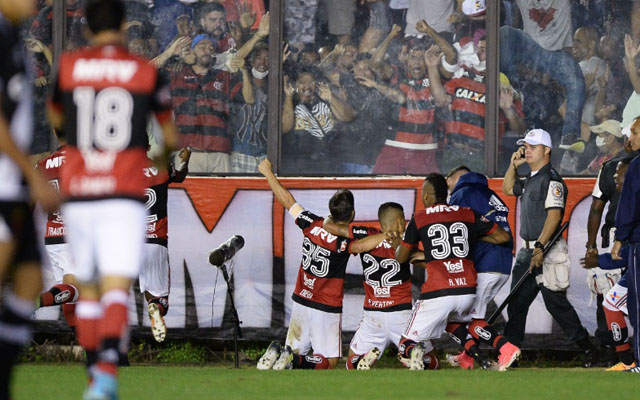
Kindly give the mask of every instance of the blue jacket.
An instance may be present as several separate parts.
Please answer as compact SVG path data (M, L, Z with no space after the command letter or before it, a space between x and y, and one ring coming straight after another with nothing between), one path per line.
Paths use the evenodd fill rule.
M599 254L598 259L599 267L604 270L609 270L613 269L622 268L623 272L622 276L618 284L624 287L627 287L627 268L629 261L630 245L626 245L621 248L620 252L621 260L613 260L610 253Z
M488 179L483 175L472 171L461 176L449 199L450 204L468 207L483 215L488 219L495 222L511 235L511 239L508 244L496 245L479 241L475 245L473 251L474 264L477 272L496 272L510 275L512 264L512 236L508 221L508 208L495 192L488 188Z
M616 228L615 235L616 240L624 242L640 242L640 156L636 156L629 165L626 174L616 214L615 223Z

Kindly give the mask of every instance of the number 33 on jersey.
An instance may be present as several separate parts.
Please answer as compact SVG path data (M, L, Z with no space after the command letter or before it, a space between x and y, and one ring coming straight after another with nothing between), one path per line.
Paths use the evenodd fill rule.
M69 200L79 199L132 198L144 200L145 182L142 169L148 164L146 153L148 141L146 130L147 119L153 111L161 124L171 118L169 91L155 68L146 61L131 54L123 48L111 45L105 45L62 55L51 105L54 110L64 116L63 128L69 147L67 151L66 164L61 177L63 197Z

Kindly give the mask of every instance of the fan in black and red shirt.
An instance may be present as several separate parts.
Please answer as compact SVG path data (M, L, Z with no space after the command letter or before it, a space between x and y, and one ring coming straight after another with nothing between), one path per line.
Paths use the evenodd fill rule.
M410 358L409 367L413 370L424 370L423 358L425 351L422 341L440 337L450 323L466 323L470 321L470 312L475 300L476 282L477 275L472 258L471 246L480 239L496 244L507 243L511 236L499 226L469 208L446 204L448 192L446 180L441 174L431 173L426 178L422 188L422 199L425 209L415 212L407 228L402 244L396 254L397 262L408 262L412 250L423 242L427 279L423 285L419 299L414 305L411 317L408 321L400 345L400 352L403 357ZM511 363L520 353L516 346L512 346L518 351L512 355ZM494 340L503 340L499 335L493 334Z
M258 363L257 369L274 369L279 370L291 368L312 369L333 369L342 355L341 330L342 303L344 292L344 281L347 263L350 255L372 250L388 236L382 233L357 240L332 235L323 228L324 218L305 210L281 184L272 172L270 160L264 159L258 167L259 171L265 176L276 198L291 215L304 234L301 265L298 273L296 285L292 296L293 304L285 348L281 351L280 346L277 342L273 342ZM353 195L349 190L337 190L328 203L333 221L349 224L355 215ZM315 353L311 355L305 355L312 347Z

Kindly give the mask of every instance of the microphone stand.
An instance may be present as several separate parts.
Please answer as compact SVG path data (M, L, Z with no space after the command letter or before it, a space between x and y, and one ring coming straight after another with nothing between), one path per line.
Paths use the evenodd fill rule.
M243 322L239 320L238 312L235 306L233 291L234 291L234 286L232 281L227 271L226 264L223 264L220 268L223 274L223 277L227 285L228 290L227 291L230 300L231 312L231 320L234 325L233 333L235 360L235 368L238 369L239 367L239 360L238 339L242 337L242 333L240 325Z

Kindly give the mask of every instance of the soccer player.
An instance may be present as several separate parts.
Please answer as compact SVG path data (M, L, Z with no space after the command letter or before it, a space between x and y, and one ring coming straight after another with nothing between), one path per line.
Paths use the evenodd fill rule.
M400 352L403 357L410 359L409 368L413 370L424 370L423 358L425 351L423 341L440 337L449 324L465 324L471 321L471 310L475 300L477 274L472 259L472 247L481 236L484 241L496 244L507 243L510 239L509 234L500 227L471 209L447 204L447 184L444 176L436 173L429 173L422 186L422 199L425 209L415 212L407 228L401 245L396 254L396 260L401 263L408 261L411 251L423 242L427 279L423 285L420 299L414 304L411 317L407 322L400 344ZM506 370L520 353L500 354L500 370Z
M401 264L395 259L396 249L402 241L398 235L404 233L406 222L403 208L399 203L387 202L379 207L378 216L382 231L389 235L397 235L390 242L384 241L372 250L360 254L364 275L365 300L363 317L351 342L346 365L347 369L368 370L382 355L388 344L392 343L398 348L403 330L410 315L412 306L411 273L409 261ZM350 228L345 224L336 224L328 217L324 223L325 229L330 233L345 237L361 238L381 233L377 228L357 227ZM438 369L438 359L432 352L433 346L428 342L429 349L425 353L425 368Z
M498 350L502 354L511 348L510 352L520 352L514 346L505 340L485 321L485 317L488 304L507 281L511 272L512 258L512 245L511 232L508 222L508 208L495 192L489 189L487 178L482 174L470 171L467 166L459 166L450 171L447 177L447 182L451 195L448 203L470 208L502 227L510 235L510 240L506 244L496 245L480 241L473 247L473 260L477 275L476 299L471 314L472 321L468 326L451 324L448 329L453 338L461 344L464 348L463 352L448 359L451 363L465 369L473 369L475 358L483 368L491 367L490 361L479 353L479 342L483 341Z
M41 203L46 212L58 208L58 196L39 171L35 170L25 153L29 149L33 136L31 115L32 111L32 97L24 60L24 42L20 40L19 23L33 14L34 2L27 0L0 0L0 54L4 54L0 59L0 286L9 278L13 281L11 288L3 289L0 304L0 400L8 399L11 373L21 350L31 339L30 321L34 310L34 304L42 285L39 253L31 209L29 205L29 189L32 200Z
M149 164L146 153L148 142L145 126L150 113L154 111L164 133L165 158L178 140L171 119L169 92L155 68L145 60L131 54L125 49L124 6L120 0L92 0L87 3L85 11L91 47L62 55L49 111L53 126L60 129L63 125L68 144L61 175L61 193L65 202L61 210L67 226L67 236L76 266L78 282L81 296L76 309L78 320L78 338L87 353L91 383L85 394L85 399L117 398L117 374L118 351L127 332L127 300L131 281L139 272L145 238L146 211L144 204L146 183L143 170Z
M257 368L281 370L290 368L311 369L333 369L342 355L341 330L342 303L344 291L344 278L349 255L371 250L387 237L383 232L357 241L332 235L323 228L323 218L305 210L281 184L273 173L270 160L266 159L259 164L258 169L266 178L276 198L295 220L296 224L302 229L304 236L301 263L294 292L292 296L293 303L285 347L281 352L279 343L273 342L258 362ZM347 190L338 190L329 201L329 209L333 220L338 223L350 223L355 215L353 194ZM315 351L313 355L305 356L311 347Z
M61 306L67 325L75 332L77 324L77 319L75 313L76 303L79 296L75 275L74 265L66 238L66 228L60 210L57 210L48 214L45 230L44 242L56 282L49 290L40 294L37 303L37 307ZM58 135L60 146L55 152L38 162L37 166L44 174L54 189L59 192L61 168L65 161L66 145L64 138Z
M168 190L169 184L173 182L183 182L188 172L188 164L191 153L190 148L183 148L177 156L181 163L177 166L169 165L167 169L160 169L156 167L150 167L144 168L144 175L148 186L145 192L147 199L145 206L149 213L147 217L146 241L143 251L143 262L139 274L140 289L148 303L148 313L151 324L151 329L154 339L158 342L165 341L167 329L164 319L169 307L170 279L170 269L168 253L168 216L167 212Z

